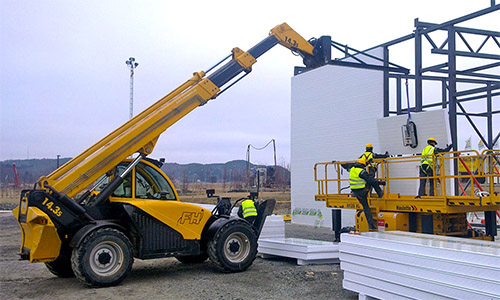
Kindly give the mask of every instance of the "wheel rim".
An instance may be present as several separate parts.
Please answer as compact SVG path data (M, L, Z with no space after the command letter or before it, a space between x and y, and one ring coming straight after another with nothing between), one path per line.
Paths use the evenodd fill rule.
M251 246L250 241L246 235L240 232L236 232L238 233L233 233L229 235L224 244L224 253L226 258L232 263L241 263L246 259L250 252Z
M116 243L111 241L104 241L95 246L92 250L90 254L90 266L93 272L101 276L110 276L116 273L120 269L123 264L124 259L124 255L123 251L120 246Z

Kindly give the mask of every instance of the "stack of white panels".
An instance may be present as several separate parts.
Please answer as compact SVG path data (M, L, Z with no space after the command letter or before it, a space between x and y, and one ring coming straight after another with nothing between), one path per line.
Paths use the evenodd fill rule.
M282 216L274 215L269 215L271 216L267 216L266 220L262 229L259 239L268 239L281 238L285 238L285 223Z
M338 243L324 241L294 238L283 238L277 239L259 239L259 246L258 251L262 258L271 258L277 256L297 259L297 264L299 265L320 264L339 263L339 256Z
M384 299L500 299L500 244L492 242L403 232L371 232L359 234L341 234L340 255L341 267L344 271L343 288L357 292L361 295Z

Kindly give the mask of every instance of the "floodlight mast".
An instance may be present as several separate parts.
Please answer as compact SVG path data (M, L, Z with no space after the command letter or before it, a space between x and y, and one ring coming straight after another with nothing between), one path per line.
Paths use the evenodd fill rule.
M129 119L132 119L133 117L133 85L134 71L137 66L140 65L136 62L134 57L130 57L126 62L126 63L129 67L130 71L130 94L129 113Z

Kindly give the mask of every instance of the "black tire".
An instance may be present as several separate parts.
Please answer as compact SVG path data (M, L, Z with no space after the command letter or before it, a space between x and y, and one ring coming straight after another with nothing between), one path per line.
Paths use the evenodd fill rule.
M180 262L184 264L196 264L205 262L208 258L208 254L206 253L202 253L199 255L194 255L180 256L176 256L176 259Z
M74 277L75 275L72 269L70 251L69 253L65 252L61 252L61 255L55 260L50 262L46 262L45 265L50 272L55 275L61 278L65 278Z
M255 232L251 226L251 225L244 221L240 221L236 220L225 224L220 228L219 228L214 237L208 244L208 252L211 262L215 265L217 269L223 272L240 272L245 270L252 265L257 253L257 240Z
M96 287L104 287L117 285L125 279L132 267L134 259L133 256L132 246L128 238L121 232L115 229L109 228L103 228L95 231L89 234L78 247L73 249L71 260L73 270L77 278L83 283L89 286Z

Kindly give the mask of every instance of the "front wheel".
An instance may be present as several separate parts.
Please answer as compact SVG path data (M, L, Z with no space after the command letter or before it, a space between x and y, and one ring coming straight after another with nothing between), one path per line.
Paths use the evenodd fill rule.
M209 242L208 249L208 253L211 261L220 271L227 272L238 272L246 270L254 262L257 252L257 238L255 232L252 228L251 225L243 221L232 221L222 226L216 233L213 239Z
M71 265L71 252L63 251L61 251L61 253L59 257L55 260L50 262L46 262L45 264L48 270L53 274L59 277L64 278L73 277L75 276Z
M109 228L103 228L93 232L86 237L79 247L73 249L71 261L73 270L77 278L85 284L94 287L100 287L113 286L118 284L125 279L132 267L133 261L133 257L132 246L128 238L121 232L115 229Z

